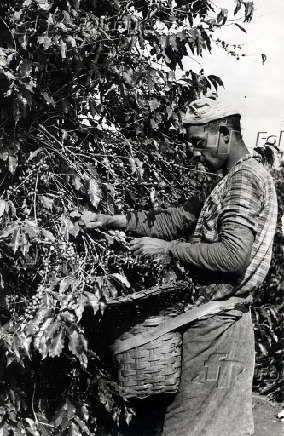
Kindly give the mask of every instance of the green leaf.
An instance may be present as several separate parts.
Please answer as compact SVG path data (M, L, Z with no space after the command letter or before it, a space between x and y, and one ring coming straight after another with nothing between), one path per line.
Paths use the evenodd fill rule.
M96 295L91 293L87 291L84 291L84 293L88 300L89 305L93 308L94 312L94 314L100 309L99 300Z
M10 209L10 212L13 217L17 217L17 212L16 208L14 204L10 199L7 203L7 204L5 209L7 214L9 211Z
M75 219L79 219L81 218L81 214L76 210L75 210L70 213L70 217Z
M90 179L89 184L89 195L91 204L95 207L97 207L100 202L101 198L101 190L96 180L94 179Z
M28 241L25 233L22 233L21 235L20 250L25 257L28 252L29 250L31 245Z
M7 207L8 205L8 209L9 211L9 206L6 202L5 200L0 200L0 217L2 217L4 213L5 209L7 212Z
M132 156L131 158L130 156L129 161L131 169L131 173L132 175L136 173L136 169L137 169L136 167L135 160Z
M21 341L17 334L14 334L13 339L13 350L18 360L20 361L21 359L20 351Z
M55 106L55 102L53 98L46 92L42 92L42 95L45 101L50 105Z
M21 344L26 353L31 360L31 357L29 353L30 347L31 344L33 339L32 336L24 336L22 337L21 335Z
M226 23L228 15L228 10L223 8L217 16L217 23L221 23L223 25Z
M153 99L149 101L149 105L151 112L152 112L158 108L159 106L160 108L160 103L157 99Z
M15 229L12 241L12 243L14 254L18 249L20 244L21 238L21 229L18 227L19 228Z
M61 407L56 413L53 421L55 426L58 427L60 426L65 419L67 419L67 417L66 408Z
M0 155L0 159L4 160L2 161L7 161L9 157L9 152L7 151L3 151L5 152L1 152Z
M72 221L68 221L68 230L69 234L70 234L76 238L77 238L78 235L81 229L78 223L77 222L75 223L70 222Z
M35 223L30 221L27 221L27 223L24 229L25 231L31 239L37 237L39 230Z
M18 158L15 156L13 156L9 155L9 170L13 175L18 165Z
M67 401L66 404L67 416L68 421L71 421L74 417L76 413L76 409L74 405L69 401Z
M66 59L67 55L67 45L61 38L60 43L60 47L61 57L63 60Z
M258 343L258 345L262 354L266 356L268 356L269 352L268 354L268 351L264 345L260 343Z
M67 321L69 323L74 323L75 319L75 318L74 314L68 311L69 310L63 310L65 311L61 311L60 315L62 320L65 321Z
M80 321L84 312L85 307L88 301L88 298L83 294L79 294L78 298L77 299L77 307L74 309L77 316L78 321Z
M137 158L136 157L135 161L137 168L137 172L139 176L139 180L142 181L144 173L143 164L143 162L141 161Z
M177 42L176 35L174 34L172 35L170 35L169 38L169 43L172 49L172 50L177 51Z
M209 52L211 52L211 40L207 34L208 33L204 30L202 30L201 33L201 35L204 40L206 44L206 46Z
M61 280L59 288L59 293L65 293L65 292L70 286L74 284L75 280L74 277L73 277L67 276L69 277L65 277Z
M250 22L252 20L252 16L254 11L254 3L252 2L245 2L245 17L244 22Z
M41 434L41 436L51 436L54 434L52 433L51 433L48 426L47 427L48 423L46 426L42 423L38 423L38 428Z
M49 10L52 6L53 3L49 3L49 1L47 0L36 0L36 2L38 5L39 9L43 10L44 11L49 11Z
M109 275L109 278L113 278L113 279L121 284L127 288L130 288L130 284L125 275L120 273L114 273Z
M21 76L25 78L30 76L32 71L32 62L26 59L24 59L21 64L20 66L20 70Z
M82 433L79 428L75 423L71 423L70 427L69 428L70 432L70 436L82 436Z
M223 11L221 8L221 10L217 16L217 23L221 23L221 22L223 18Z
M53 242L55 241L55 236L49 231L45 229L42 229L42 233L44 238Z
M246 33L247 32L246 29L237 23L235 23L235 27L236 25L241 31Z
M88 363L87 357L84 351L87 349L87 342L82 334L79 334L77 330L73 330L71 334L70 333L67 329L69 341L68 347L71 352L77 357L82 365L82 366L86 368Z
M212 83L216 90L219 84L219 86L224 86L223 81L217 76L213 75L209 75L208 78Z
M64 337L63 332L61 329L56 335L52 340L52 341L49 347L49 356L51 357L60 356L61 353L63 349L64 343Z
M234 11L234 15L236 15L241 8L242 2L239 0L237 0L236 4L237 3Z
M132 79L130 75L126 72L123 72L122 74L124 79L126 83L131 84L132 84Z

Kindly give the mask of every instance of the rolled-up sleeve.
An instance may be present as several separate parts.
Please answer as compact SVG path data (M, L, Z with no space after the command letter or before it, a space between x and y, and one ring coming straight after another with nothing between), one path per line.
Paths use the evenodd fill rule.
M130 212L127 213L127 225L126 230L129 232L133 232L138 235L145 236L155 237L168 240L181 236L189 230L194 228L200 213L202 207L202 203L198 198L194 197L182 205L175 208L170 208L160 211L150 210L152 211Z

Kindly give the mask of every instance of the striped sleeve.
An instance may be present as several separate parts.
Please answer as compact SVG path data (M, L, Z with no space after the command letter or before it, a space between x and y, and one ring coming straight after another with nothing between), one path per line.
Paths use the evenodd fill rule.
M175 208L169 208L162 211L157 211L153 210L149 211L144 211L138 212L136 211L127 213L127 231L133 232L139 235L154 237L170 240L182 235L190 229L193 229L199 216L202 204L195 196L185 203Z
M233 223L240 224L250 229L255 235L257 231L259 219L258 218L263 206L263 190L259 178L251 171L245 168L242 168L234 173L228 182L229 183L226 195L222 203L222 212L220 217L221 227L227 223Z

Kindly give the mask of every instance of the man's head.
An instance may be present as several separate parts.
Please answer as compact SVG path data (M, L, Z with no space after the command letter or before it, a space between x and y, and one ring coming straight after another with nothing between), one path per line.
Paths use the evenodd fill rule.
M188 111L185 115L183 122L187 129L188 139L192 144L195 151L200 153L205 161L210 170L216 171L226 168L230 158L235 152L236 145L243 145L241 132L240 117L239 111L232 107L228 102L217 100L216 93L212 96L202 98L191 103Z
M230 148L235 146L242 139L240 123L240 115L236 114L224 118L211 121L205 124L189 124L187 127L187 136L189 141L193 146L195 152L199 152L205 161L210 170L217 171L225 167L230 155L234 151Z

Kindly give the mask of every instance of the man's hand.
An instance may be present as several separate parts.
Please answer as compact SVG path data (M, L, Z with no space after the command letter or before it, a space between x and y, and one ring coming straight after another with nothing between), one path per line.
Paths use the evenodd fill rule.
M81 219L82 222L85 227L90 229L91 228L118 228L125 229L126 227L126 216L124 215L114 215L98 214L88 211L87 211L82 214Z
M107 227L108 223L108 215L101 214L97 214L89 211L87 211L82 214L81 219L81 220L83 224L86 228L98 228Z
M142 237L144 238L139 238L133 239L130 243L130 249L134 255L151 256L161 254L167 254L170 246L170 242L161 239L148 237Z

